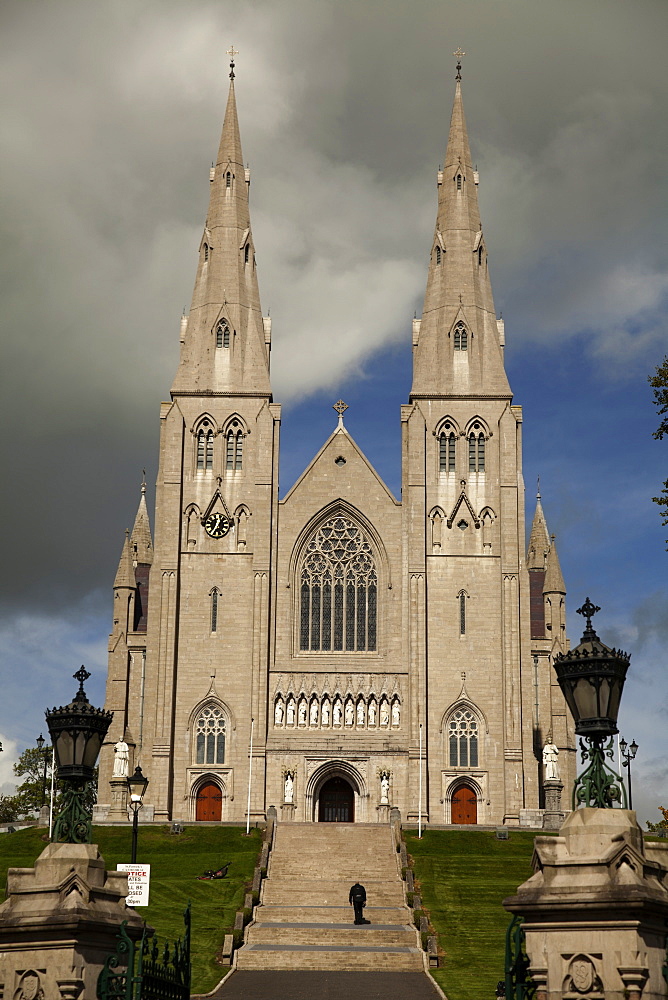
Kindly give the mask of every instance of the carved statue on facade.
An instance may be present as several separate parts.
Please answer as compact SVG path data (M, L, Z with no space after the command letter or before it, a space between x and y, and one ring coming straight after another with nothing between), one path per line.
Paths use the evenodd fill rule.
M345 722L346 726L352 726L354 723L354 709L352 700L349 698L346 703L345 710Z
M274 721L275 725L280 725L283 723L284 713L283 702L281 698L276 700L275 709L275 714Z
M401 712L399 700L395 698L392 704L392 726L400 726Z
M318 701L314 698L311 702L310 706L309 721L311 726L318 726L319 708Z
M337 696L334 703L333 710L333 723L336 727L341 725L343 709L341 699Z
M291 772L286 772L284 784L284 799L285 803L292 803L294 796L294 780Z
M386 698L383 698L380 705L380 725L383 727L389 725L390 717L389 703Z
M127 778L129 773L129 746L122 738L114 745L114 761L112 777L120 777Z
M385 771L380 774L380 804L383 805L389 804L389 790L390 784L389 773Z
M330 702L328 698L324 698L322 705L321 712L321 722L323 726L329 726L330 720Z
M288 701L287 706L286 719L287 725L294 725L295 721L295 702L293 697L291 696Z
M544 776L545 780L559 780L559 772L558 761L559 749L552 741L552 734L548 734L548 741L543 748L543 754Z

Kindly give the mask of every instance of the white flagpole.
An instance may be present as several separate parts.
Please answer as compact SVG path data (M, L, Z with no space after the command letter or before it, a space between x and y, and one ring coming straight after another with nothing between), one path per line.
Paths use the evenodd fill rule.
M54 786L55 764L55 747L52 751L52 762L50 794L49 830L49 839L51 840L53 829L53 819L54 797Z
M251 718L250 746L249 757L249 771L248 786L247 809L247 815L246 834L249 835L250 823L251 788L252 772L253 735L254 720Z
M419 812L418 833L418 837L421 838L422 834L422 723L419 726Z

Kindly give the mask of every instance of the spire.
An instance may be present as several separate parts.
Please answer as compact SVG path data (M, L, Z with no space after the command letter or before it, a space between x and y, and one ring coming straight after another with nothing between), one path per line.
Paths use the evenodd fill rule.
M128 588L134 590L136 586L129 532L126 530L125 535L125 539L119 564L114 582L114 589L123 588Z
M557 553L555 535L551 535L551 543L547 558L545 577L543 588L544 594L555 593L566 594L566 589Z
M536 500L536 506L527 551L527 569L532 570L544 570L546 566L546 561L550 546L550 540L541 501L541 494L537 491Z
M210 173L210 198L206 222L200 246L198 267L190 312L182 342L180 363L172 388L172 394L200 392L226 395L249 394L271 397L269 375L268 340L261 312L249 208L250 172L244 167L235 95L234 62L232 57L228 100L216 162Z
M477 193L478 173L473 169L462 99L461 64L458 60L455 94L443 170L438 173L438 211L431 253L423 314L414 355L414 375L411 397L453 395L467 396L494 395L510 397L511 393L503 364L500 340L487 264L487 251L479 210ZM459 60L463 53L455 52Z
M132 532L130 536L130 545L134 564L152 565L153 551L149 517L145 498L146 492L145 478L142 482L140 500Z

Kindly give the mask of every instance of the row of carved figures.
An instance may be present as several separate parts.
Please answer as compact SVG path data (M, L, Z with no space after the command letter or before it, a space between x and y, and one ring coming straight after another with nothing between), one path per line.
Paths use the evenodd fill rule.
M274 725L278 726L318 728L322 727L379 728L383 729L399 727L401 722L401 703L397 694L390 700L383 695L379 704L374 697L367 699L360 695L355 701L351 695L344 700L338 695L331 701L327 695L320 699L313 697L309 702L304 694L298 700L291 694L286 700L281 696L277 697L274 704Z

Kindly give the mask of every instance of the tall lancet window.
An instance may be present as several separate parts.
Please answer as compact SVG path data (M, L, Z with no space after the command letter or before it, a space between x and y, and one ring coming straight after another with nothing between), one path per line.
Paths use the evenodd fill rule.
M485 435L480 429L480 425L476 424L469 435L469 472L485 472Z
M243 442L244 436L243 431L239 426L239 422L235 420L226 435L226 461L225 463L227 472L234 471L240 471L243 466Z
M207 421L198 432L196 442L197 440L196 466L198 471L203 471L212 470L213 464L214 434Z
M196 764L223 764L225 759L225 747L226 725L225 719L222 709L217 705L209 704L201 712L196 723Z
M478 723L472 711L466 708L459 708L453 712L448 723L449 763L450 767L478 767Z
M455 454L456 440L454 431L446 424L439 438L439 471L444 472L451 472L455 471Z
M223 348L228 349L230 346L230 330L228 324L225 322L221 322L216 329L216 348Z
M466 611L466 601L468 597L466 591L462 590L457 594L458 606L459 628L460 635L465 635L467 630Z
M467 351L468 347L468 333L463 322L460 321L456 324L454 332L454 351Z
M334 516L319 527L306 545L300 571L300 613L299 648L303 651L342 651L371 652L377 649L377 608L378 578L371 544L362 529L346 516Z

